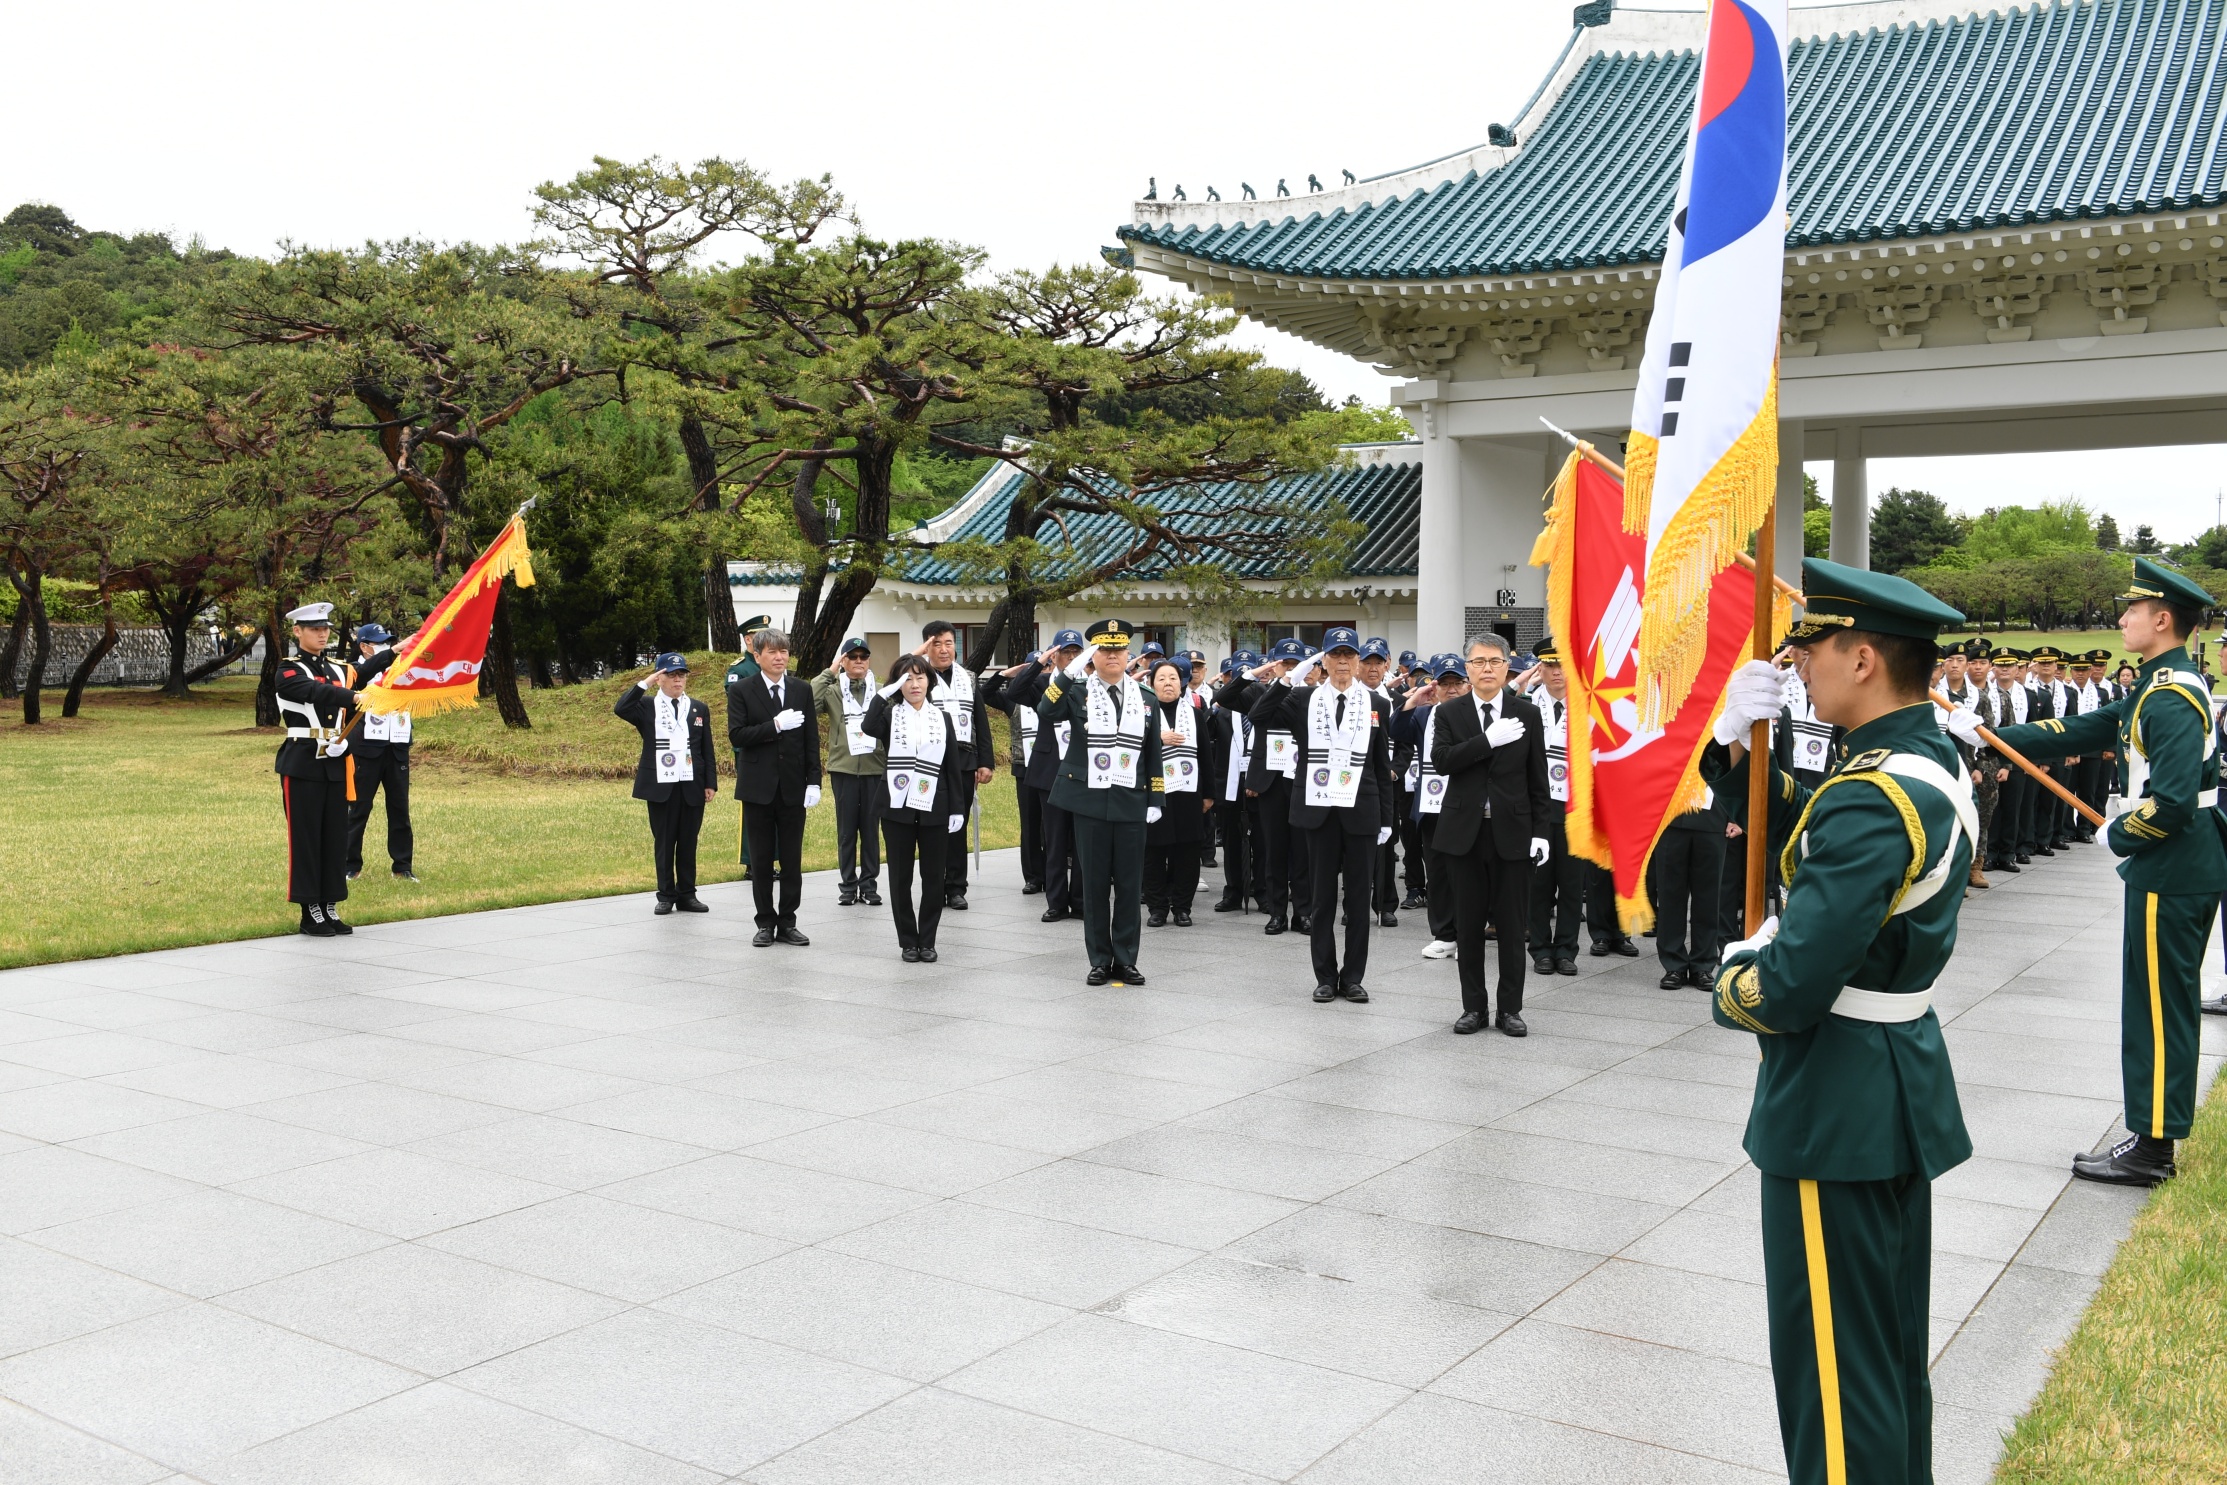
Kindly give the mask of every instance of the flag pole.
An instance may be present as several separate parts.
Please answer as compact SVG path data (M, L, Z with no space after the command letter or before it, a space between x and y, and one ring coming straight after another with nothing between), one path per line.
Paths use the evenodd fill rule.
M1982 741L2070 806L2097 828L2107 828L2107 820L2086 802L2080 799L2041 768L2002 741L1998 735L1983 725L1978 730ZM1955 711L1955 705L1941 691L1933 690L1929 694L1934 704L1945 711Z
M1746 831L1745 931L1752 936L1761 929L1765 911L1770 767L1770 721L1758 720L1752 726L1749 743ZM1759 529L1754 563L1754 617L1753 658L1768 662L1773 656L1773 626L1776 505L1774 497Z

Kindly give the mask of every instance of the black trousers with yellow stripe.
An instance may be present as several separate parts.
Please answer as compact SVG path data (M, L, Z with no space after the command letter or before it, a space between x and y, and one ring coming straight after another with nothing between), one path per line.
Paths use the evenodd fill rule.
M1888 1180L1838 1183L1762 1175L1761 1210L1772 1366L1790 1485L1927 1485L1931 1480L1932 1400L1928 1375L1931 1188L1922 1174L1914 1172Z
M2188 1136L2197 1102L2200 1025L2200 968L2217 908L2212 895L2146 893L2128 890L2123 930L2122 1017L2122 1068L2127 1128L2135 1134L2177 1140Z

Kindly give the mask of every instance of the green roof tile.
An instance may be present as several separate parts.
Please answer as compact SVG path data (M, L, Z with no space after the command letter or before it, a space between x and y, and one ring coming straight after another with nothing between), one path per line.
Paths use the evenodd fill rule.
M1791 248L2213 207L2227 200L2227 0L2091 0L1794 41L1789 57ZM1362 207L1247 224L1120 228L1123 239L1234 267L1310 278L1415 279L1482 277L1660 262L1700 63L1693 51L1589 57L1515 158L1503 167Z

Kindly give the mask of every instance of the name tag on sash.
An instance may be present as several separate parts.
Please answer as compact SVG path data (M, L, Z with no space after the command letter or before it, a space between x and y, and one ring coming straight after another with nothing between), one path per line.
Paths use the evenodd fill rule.
M934 805L938 784L938 769L920 767L917 763L903 763L892 761L886 776L887 801L890 808L928 810Z
M1196 755L1189 753L1176 753L1172 752L1164 759L1163 768L1164 787L1166 792L1196 792L1198 785Z
M690 781L693 777L692 758L685 742L660 737L655 755L657 782L664 783Z
M875 752L876 741L862 731L862 719L845 716L846 743L850 754L854 756L869 756Z
M367 714L364 719L364 732L367 740L398 744L409 743L412 739L412 718L406 711L383 715Z
M1055 724L1055 740L1058 753L1063 760L1069 748L1072 726L1071 722L1061 721Z
M1136 781L1137 750L1124 741L1117 740L1091 747L1089 755L1089 772L1088 787L1102 789L1116 786L1133 787Z
M1290 732L1272 731L1266 733L1266 762L1269 769L1288 778L1295 777L1298 765L1298 754L1294 737Z
M1419 787L1418 804L1421 813L1434 815L1442 812L1447 784L1447 777L1433 773L1421 778Z
M1548 767L1550 786L1550 797L1556 801L1567 803L1569 796L1569 772L1566 751L1550 750L1548 758Z
M1361 777L1361 769L1357 762L1341 750L1336 750L1326 759L1311 766L1307 781L1307 805L1319 807L1350 807L1355 804Z
M1411 758L1404 775L1403 782L1404 788L1411 792L1415 791L1419 786L1421 775L1421 763L1419 758Z
M1824 772L1829 766L1829 736L1796 729L1793 736L1793 765L1796 769L1813 772Z

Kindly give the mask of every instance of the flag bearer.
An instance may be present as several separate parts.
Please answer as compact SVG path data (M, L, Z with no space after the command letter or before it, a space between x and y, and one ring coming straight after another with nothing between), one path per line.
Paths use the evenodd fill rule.
M281 662L275 683L276 701L287 730L273 766L281 780L288 839L288 899L301 907L299 932L311 936L346 935L354 931L338 917L338 904L347 898L346 872L349 804L355 761L347 756L347 714L355 707L355 693L385 666L375 663L363 671L327 656L333 604L318 601L288 612L298 654Z
M1070 815L1078 861L1090 985L1143 985L1138 968L1146 825L1159 819L1164 792L1161 739L1145 690L1128 674L1130 630L1117 619L1094 624L1087 635L1090 648L1049 681L1038 707L1041 722L1053 728L1067 723L1070 741L1060 762L1050 802Z
M410 754L412 739L411 712L403 710L381 715L365 715L355 747L357 762L354 792L349 804L347 878L354 881L363 869L363 842L374 801L383 786L386 795L387 845L392 876L414 883L414 839L409 810ZM366 623L356 629L363 680L383 671L392 663L395 638L382 624Z
M2063 757L2114 747L2128 767L2123 812L2110 823L2107 839L2125 883L2122 979L2122 1076L2128 1137L2105 1154L2074 1157L2074 1176L2114 1184L2154 1186L2174 1175L2174 1142L2188 1135L2198 1092L2200 964L2222 890L2227 890L2227 826L2217 809L2219 760L2208 689L2190 661L2185 642L2212 599L2207 591L2177 573L2137 556L2120 628L2126 647L2142 661L2132 692L2092 711L2003 729L2003 742L2031 757Z
M1712 988L1715 1021L1757 1035L1762 1053L1744 1147L1761 1172L1761 1211L1771 1355L1784 1449L1792 1485L1931 1481L1931 1392L1927 1373L1932 1181L1972 1153L1931 991L1951 955L1978 825L1970 780L1926 697L1939 629L1962 616L1907 581L1811 558L1802 569L1807 612L1789 636L1819 717L1847 729L1847 761L1814 790L1771 763L1769 841L1783 845L1784 915L1726 951ZM1768 664L1752 661L1734 674L1701 772L1729 808L1744 809L1749 761L1739 743L1753 722L1780 715L1782 682Z

